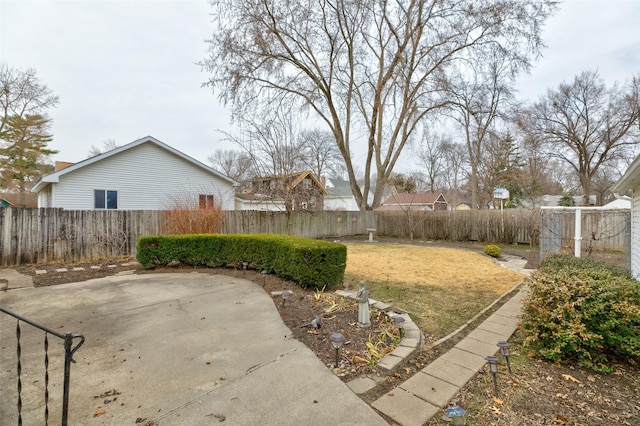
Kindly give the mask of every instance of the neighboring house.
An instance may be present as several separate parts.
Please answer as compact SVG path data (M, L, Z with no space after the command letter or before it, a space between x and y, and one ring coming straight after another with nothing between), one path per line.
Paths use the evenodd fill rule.
M387 198L375 211L433 211L448 210L448 203L442 193L421 193L419 194L405 193L393 195Z
M632 190L631 205L631 244L630 251L631 269L632 273L636 279L640 280L640 155L635 158L625 173L611 190L615 193L627 190Z
M620 198L618 198L602 206L601 209L613 210L626 209L628 209L627 210L631 208L631 198L629 197L623 196Z
M324 210L335 211L358 211L360 210L351 190L350 183L341 179L326 178L324 180L327 193L324 198Z
M324 201L327 191L322 184L311 171L302 171L283 175L260 177L252 180L248 189L236 195L235 200L236 210L252 210L275 211L299 210L320 211L324 210Z
M148 136L130 143L71 165L67 163L65 167L42 177L31 190L38 194L38 206L80 210L95 209L143 210L166 210L183 207L207 207L213 203L225 210L234 210L234 195L236 182L198 161L150 136Z
M564 195L544 195L540 201L540 206L552 207L556 207L560 206L560 202ZM576 196L572 196L573 200L574 200L575 206L579 207L583 205L583 196L580 195ZM596 206L596 195L589 195L589 206Z
M23 192L19 193L13 192L7 192L5 193L0 193L0 207L8 207L31 208L37 208L37 194L30 192Z
M459 211L467 211L471 210L471 203L469 202L459 202L454 208L454 210Z

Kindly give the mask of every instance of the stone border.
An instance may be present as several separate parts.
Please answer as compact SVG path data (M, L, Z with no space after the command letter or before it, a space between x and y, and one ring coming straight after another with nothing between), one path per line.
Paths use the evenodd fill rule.
M378 301L374 299L369 299L369 305L374 308L384 312L388 317L393 318L399 315L405 319L404 326L404 335L395 349L391 352L385 355L377 364L377 368L384 372L389 374L394 372L409 360L416 356L424 341L424 337L422 333L406 311L391 306L383 302ZM337 290L335 294L355 301L356 292L352 291Z

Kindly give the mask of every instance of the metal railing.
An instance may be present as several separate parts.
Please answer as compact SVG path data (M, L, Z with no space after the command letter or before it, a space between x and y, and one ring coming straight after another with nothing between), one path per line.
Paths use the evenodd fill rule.
M44 341L45 390L44 397L45 401L44 424L48 426L49 408L49 370L48 335L52 335L59 338L63 339L65 355L64 364L64 377L62 407L62 415L61 422L62 426L66 426L68 421L69 395L70 372L71 364L76 362L73 358L74 353L81 347L85 340L83 335L70 332L61 334L8 310L0 306L0 311L17 319L16 328L17 350L17 383L18 399L17 403L18 415L18 425L22 426L22 380L21 376L22 372L21 353L21 321L45 332ZM74 339L81 339L74 347L73 345Z

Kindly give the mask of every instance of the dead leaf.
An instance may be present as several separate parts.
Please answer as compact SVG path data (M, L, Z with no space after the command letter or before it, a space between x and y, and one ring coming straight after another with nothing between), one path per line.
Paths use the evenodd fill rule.
M355 355L353 358L353 362L356 363L365 364L369 362L365 359L359 356Z
M568 418L566 416L558 414L556 414L556 415L552 421L552 423L563 425L567 423L568 422Z
M591 375L590 374L587 378L589 381L594 382L596 381L595 377Z
M94 417L98 417L106 413L106 410L104 408L100 408L94 413Z
M492 399L494 403L501 405L503 404L503 400L499 398L494 396Z
M581 381L572 376L568 374L562 374L562 377L566 380L573 381L571 382L577 383L581 383Z
M491 406L491 410L494 414L499 415L503 414L502 413L500 409L499 408L495 406Z

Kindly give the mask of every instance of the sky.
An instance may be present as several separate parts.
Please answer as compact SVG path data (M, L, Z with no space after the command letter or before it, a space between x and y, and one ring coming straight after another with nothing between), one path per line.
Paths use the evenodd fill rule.
M14 69L35 68L40 80L59 96L60 104L48 113L53 120L51 148L59 151L52 160L76 162L87 158L91 145L99 146L109 138L122 145L149 135L202 162L218 148L233 148L219 131L232 131L229 109L219 103L216 95L201 85L208 77L196 63L205 57L207 46L205 41L212 34L211 9L207 0L0 0L0 59ZM627 80L640 71L640 0L568 0L561 4L558 13L547 21L543 35L547 47L530 74L519 78L517 88L522 99L533 100L585 70L597 69L607 85Z

